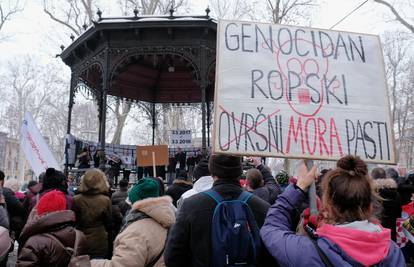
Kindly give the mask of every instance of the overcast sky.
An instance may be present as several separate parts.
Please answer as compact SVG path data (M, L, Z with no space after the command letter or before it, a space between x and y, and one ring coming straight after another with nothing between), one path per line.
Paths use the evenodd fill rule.
M31 0L27 0L25 11L17 15L5 26L4 30L5 34L11 36L7 40L0 43L0 59L4 60L15 55L26 54L36 54L42 57L52 57L61 50L59 47L61 43L67 46L70 42L69 36L62 34L62 26L52 22L49 18L42 10L41 1ZM356 32L379 34L388 29L396 28L397 24L389 23L384 23L384 19L392 17L385 8L370 1L336 27L334 29ZM318 28L329 28L337 22L356 6L364 1L359 0L324 0L315 14L312 25ZM193 14L204 14L204 10L208 4L208 0L189 0ZM103 16L113 16L120 15L119 8L107 8L101 7L104 12ZM113 3L116 1L105 0Z
M71 42L68 32L63 31L64 27L54 22L43 12L40 0L26 0L26 6L24 11L14 16L13 19L6 24L3 35L10 36L4 41L0 42L0 75L6 66L7 61L19 56L28 54L46 63L53 61L63 65L59 58L55 58L56 54L60 53L60 44L67 46ZM405 30L397 23L385 23L392 17L389 11L383 7L370 1L333 29L356 32L375 34L380 34L387 30L394 30L398 29ZM360 0L321 0L321 4L319 8L316 12L312 20L312 27L327 29L332 26L358 5L364 1ZM100 7L103 11L103 16L120 16L120 8L110 7L118 1L112 0L101 0L102 4L107 3L107 5ZM189 0L191 7L191 14L205 14L204 11L208 4L208 0ZM65 71L61 74L69 76L69 68L63 67ZM133 142L127 136L122 142L127 143ZM126 130L132 126L127 125Z

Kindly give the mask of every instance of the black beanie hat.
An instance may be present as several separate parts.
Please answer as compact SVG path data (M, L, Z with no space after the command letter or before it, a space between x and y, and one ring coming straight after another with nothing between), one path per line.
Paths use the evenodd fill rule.
M238 178L242 175L242 170L241 157L221 154L211 155L209 162L209 169L212 176L216 176L222 179L233 179Z
M208 164L209 164L207 159L202 159L195 167L194 172L193 170L193 175L194 181L196 181L201 178L201 177L210 175L209 168Z
M63 191L61 192L65 192L66 178L63 173L53 168L48 168L45 173L43 177L43 182L42 191L44 191L52 189L57 189Z

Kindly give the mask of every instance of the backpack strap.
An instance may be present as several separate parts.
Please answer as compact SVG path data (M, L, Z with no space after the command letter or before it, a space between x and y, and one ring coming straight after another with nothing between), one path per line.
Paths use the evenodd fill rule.
M81 237L83 233L79 230L75 229L75 240L74 245L73 252L72 256L78 256L78 251L79 245L81 238Z
M317 243L317 240L313 238L310 238L310 239L314 245L316 249L318 254L323 262L325 266L330 267L334 267L334 266L326 255L323 251L319 246Z
M239 196L237 200L239 200L245 203L247 203L247 201L251 198L253 194L249 192L245 191L242 191L242 192Z
M148 263L145 267L153 267L159 260L162 256L165 250L165 248L169 234L170 230L170 228L168 228L166 238L164 244L164 246L161 251L152 261Z
M217 202L217 204L218 204L223 201L223 198L220 196L221 195L212 189L202 192L204 194L208 196Z

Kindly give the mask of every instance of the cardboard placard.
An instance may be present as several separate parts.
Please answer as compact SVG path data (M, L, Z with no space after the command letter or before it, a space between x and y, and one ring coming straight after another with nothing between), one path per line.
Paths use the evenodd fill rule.
M369 162L395 164L395 153L393 127L391 120L382 50L378 36L364 34L260 23L220 20L218 27L216 73L214 135L213 151L217 153L331 160L336 160L347 154L357 155Z
M167 165L169 164L168 155L168 146L166 145L157 145L155 146L137 146L137 166L144 167L149 166L153 166L153 159L152 152L156 153L155 154L155 166L162 166Z

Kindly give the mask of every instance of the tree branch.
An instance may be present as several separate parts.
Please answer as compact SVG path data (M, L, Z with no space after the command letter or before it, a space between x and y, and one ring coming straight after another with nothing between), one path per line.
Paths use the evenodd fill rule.
M390 10L395 16L397 21L399 21L399 22L413 33L414 33L414 25L412 25L407 21L403 18L401 16L395 8L389 3L383 0L373 0L376 2L383 5L387 6Z
M53 20L65 26L71 30L78 36L80 35L79 31L77 30L72 26L70 24L63 21L57 18L50 12L45 8L44 7L44 12Z

